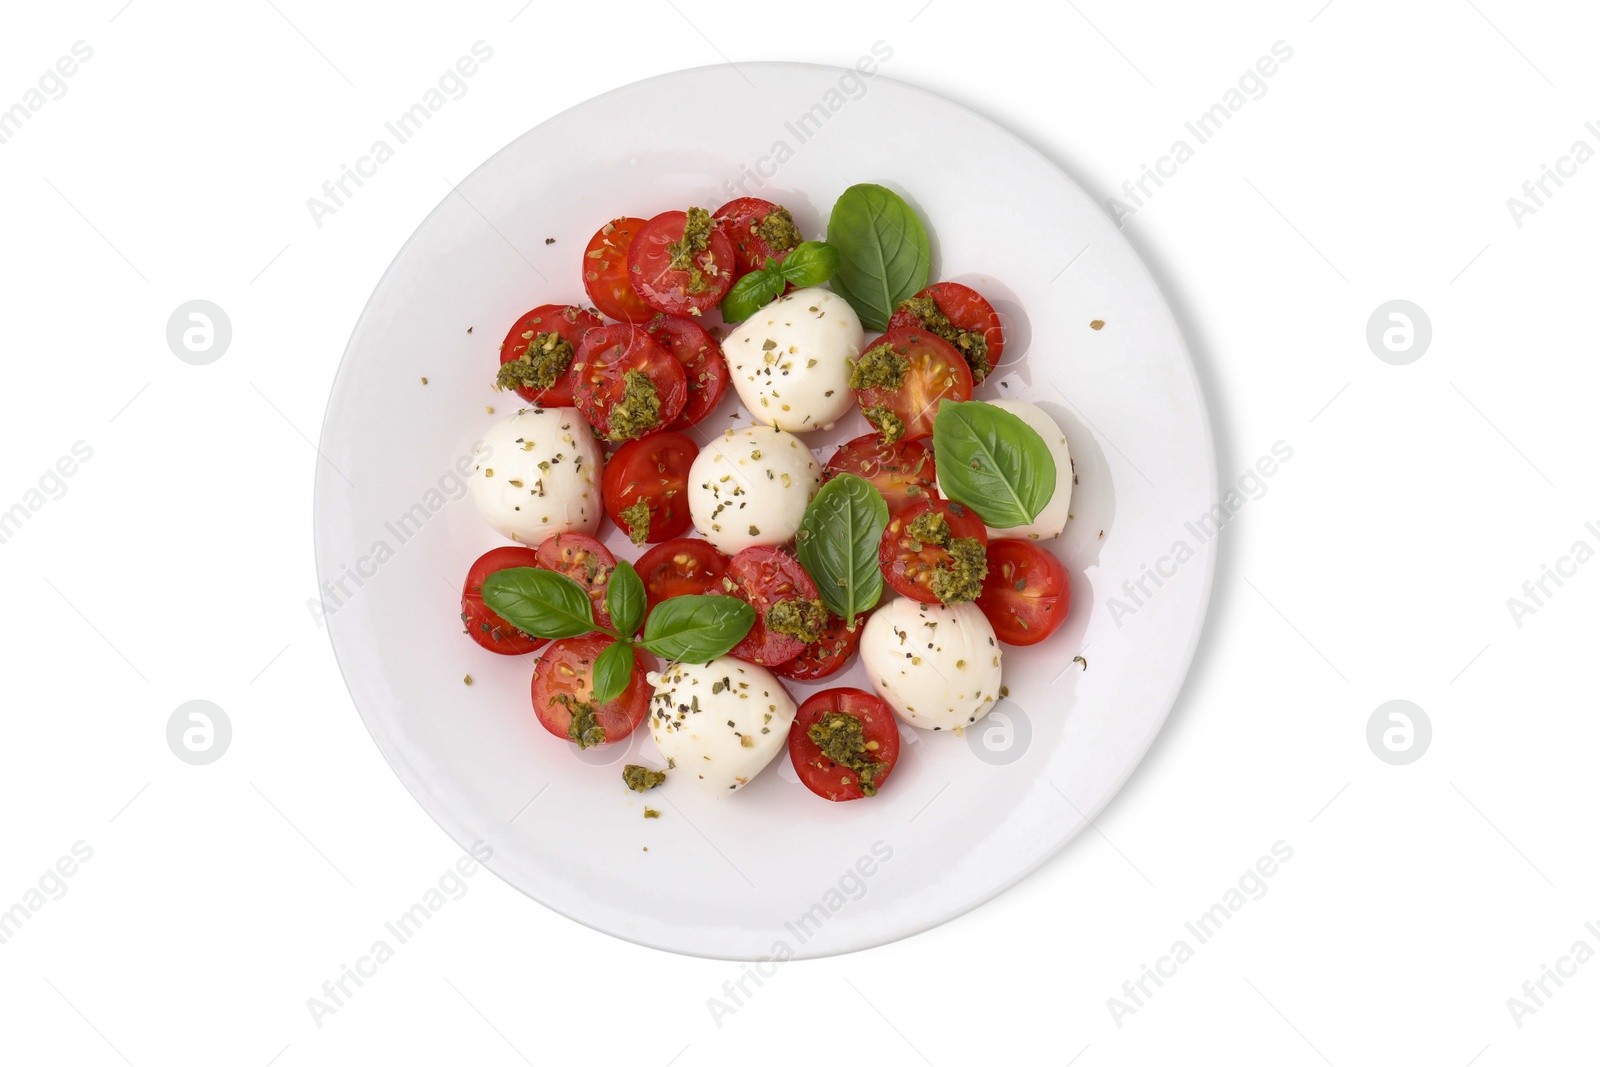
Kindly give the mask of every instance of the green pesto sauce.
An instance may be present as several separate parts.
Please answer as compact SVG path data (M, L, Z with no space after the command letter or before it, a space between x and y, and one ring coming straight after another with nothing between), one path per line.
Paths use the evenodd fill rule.
M808 644L817 643L827 622L827 613L820 600L799 598L777 601L769 608L766 618L767 630L795 637Z
M882 406L874 406L863 411L863 415L879 432L885 444L893 444L903 436L906 428L904 422L891 410Z
M933 591L945 605L973 601L981 594L987 571L986 553L983 544L977 538L952 538L943 546L951 561L936 571L930 584Z
M651 515L648 503L641 499L620 512L620 517L626 525L630 539L635 544L645 543L649 533Z
M840 767L856 773L862 794L869 797L876 794L877 788L874 780L882 769L882 764L866 757L867 745L861 720L845 712L833 712L820 719L808 729L807 735L818 747L824 757Z
M518 359L502 364L496 377L495 388L501 390L525 387L536 390L549 389L570 366L574 353L573 345L557 333L538 333L530 342Z
M876 388L899 389L909 368L909 358L895 351L892 345L880 344L871 348L860 356L852 366L849 387L854 390Z
M669 264L672 269L690 273L690 280L686 288L692 293L704 292L707 288L702 271L696 261L708 248L714 223L709 211L700 207L690 207L687 211L684 231L681 239L670 244L668 250L671 258Z
M940 310L933 297L910 297L899 305L901 310L908 310L917 317L925 329L951 344L959 350L969 366L975 383L981 382L990 371L987 357L988 347L985 335L981 332L961 330Z
M951 533L948 522L942 513L934 508L917 515L905 528L905 535L918 542L943 547L949 543Z
M643 817L647 819L658 819L662 813L658 810L646 807L645 806L643 813Z
M638 792L645 792L658 786L664 782L666 778L665 772L655 771L641 765L631 764L625 766L622 776L623 780L629 789Z
M800 243L801 237L789 211L780 206L760 221L756 228L757 233L772 252L780 254L791 250Z
M567 708L571 716L567 732L568 737L583 749L605 743L606 739L603 727L598 724L594 705L578 700L569 694L564 693L556 695L555 700Z
M639 437L659 424L661 403L656 390L648 375L638 370L628 370L623 375L624 386L623 397L610 409L607 436L611 441L623 441Z

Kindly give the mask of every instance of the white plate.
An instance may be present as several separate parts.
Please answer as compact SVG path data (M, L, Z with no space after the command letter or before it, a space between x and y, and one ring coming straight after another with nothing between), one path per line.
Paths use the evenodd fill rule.
M881 944L949 920L1010 886L1061 848L1100 812L1149 747L1179 690L1203 623L1215 553L1200 521L1217 498L1213 444L1197 378L1169 311L1138 257L1089 197L1031 147L980 116L918 88L827 67L771 63L689 70L630 85L573 108L523 135L474 172L425 219L380 282L354 331L328 403L316 491L315 546L334 648L356 706L385 757L422 806L459 844L488 843L493 871L544 905L598 930L662 949L723 958L814 957ZM966 737L914 732L885 791L873 800L830 804L805 791L782 756L746 790L704 802L671 783L641 798L620 783L624 761L658 762L645 728L624 744L582 753L542 731L528 706L532 659L488 655L460 633L458 587L475 556L502 542L478 517L453 469L476 437L517 403L490 389L499 341L518 315L538 303L586 302L578 271L586 240L605 219L730 200L742 175L748 191L789 206L806 236L821 236L829 207L848 184L876 181L902 192L928 223L936 277L973 283L998 307L1009 329L1003 369L977 395L1033 398L1062 422L1079 475L1069 529L1054 546L1073 576L1073 606L1065 628L1043 645L1004 653L1009 699ZM850 421L809 441L822 457L866 424ZM1165 574L1131 596L1121 586L1160 566ZM609 523L608 542L621 558L639 555ZM859 666L828 683L866 686ZM701 427L729 426L730 401ZM1160 564L1182 540L1194 558Z

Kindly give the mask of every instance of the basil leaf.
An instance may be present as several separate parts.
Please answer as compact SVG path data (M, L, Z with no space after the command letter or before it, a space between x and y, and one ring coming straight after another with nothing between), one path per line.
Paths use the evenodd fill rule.
M778 274L786 281L800 288L815 286L829 280L839 269L840 258L837 250L821 241L807 241L798 245L781 261L769 264L765 269Z
M878 562L879 543L889 519L886 501L870 482L855 474L843 473L826 482L808 507L802 521L796 549L800 563L816 583L822 601L833 614L850 621L876 606L882 594L883 578Z
M641 644L650 651L669 660L691 663L706 663L727 653L745 637L756 619L754 609L745 601L736 597L717 595L683 595L661 601L647 617Z
M777 298L783 292L785 280L781 275L764 270L750 272L734 284L722 301L721 311L724 321L729 323L743 321Z
M576 582L562 574L534 567L515 567L494 572L483 581L482 592L485 605L497 615L531 636L555 639L579 636L597 629L588 595Z
M635 664L632 645L625 641L616 641L602 651L593 664L591 699L597 705L610 702L621 696L631 680Z
M860 184L849 187L834 204L827 227L827 244L837 251L841 261L831 287L850 304L868 330L884 330L897 305L926 286L930 267L928 238L920 219L899 195L876 184Z
M613 628L622 637L631 639L637 632L644 619L647 603L645 587L633 564L625 560L618 562L609 580L606 601Z
M940 491L948 498L972 509L990 527L1001 529L1024 525L1034 520L1054 495L1058 473L1050 451L1041 435L1019 417L987 402L942 400L934 421L934 443Z

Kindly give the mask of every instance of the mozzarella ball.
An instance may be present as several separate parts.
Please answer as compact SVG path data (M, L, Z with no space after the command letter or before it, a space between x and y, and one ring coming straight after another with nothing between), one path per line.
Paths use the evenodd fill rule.
M733 384L742 402L759 421L793 432L832 428L838 419L857 405L849 387L850 361L860 355L865 337L857 314L845 300L828 290L807 287L784 295L737 326L722 344Z
M503 536L535 547L552 534L574 532L593 535L598 529L603 512L598 489L603 464L601 454L589 426L574 407L523 410L496 423L474 449L474 467L470 482L472 500L485 520Z
M669 762L668 782L685 780L707 794L724 796L748 784L775 756L787 750L787 735L797 710L794 702L769 670L725 655L705 665L675 663L648 677L654 687L649 720L652 735L662 757Z
M821 484L821 468L808 448L793 435L768 425L729 429L703 447L691 465L688 490L691 515L696 530L719 550L731 555L747 547L780 545L794 539L809 503Z
M977 604L931 605L901 597L884 604L869 619L864 628L860 649L863 665L877 694L909 725L924 729L960 730L985 717L999 698L1001 683L1001 649L991 625Z
M1074 475L1066 437L1051 416L1035 404L1019 400L1000 399L987 402L995 407L1015 415L1039 434L1049 449L1056 468L1056 485L1052 497L1033 522L1012 528L987 528L989 537L1036 540L1057 538L1063 531L1068 519L1071 501Z

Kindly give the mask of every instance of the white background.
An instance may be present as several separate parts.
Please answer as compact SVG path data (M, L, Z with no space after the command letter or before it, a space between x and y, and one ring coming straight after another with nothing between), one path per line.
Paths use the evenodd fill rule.
M94 452L0 548L6 675L0 910L18 902L80 840L94 854L0 951L0 1054L8 1061L89 1064L445 1062L813 1063L826 1055L889 1064L1173 1062L1209 1056L1278 1064L1573 1062L1591 1055L1600 961L1583 965L1518 1025L1506 1002L1583 940L1600 952L1600 867L1594 856L1594 613L1600 566L1583 566L1518 625L1506 601L1594 532L1594 257L1600 161L1584 166L1518 227L1505 202L1582 139L1600 150L1592 9L1486 1L1183 4L815 3L799 9L724 3L315 5L299 0L111 0L13 10L0 44L0 109L15 103L79 40L94 54L0 151L5 343L0 511L20 501L79 440ZM1281 439L1295 454L1226 531L1206 638L1167 730L1094 831L1003 897L944 927L866 954L785 966L720 1020L707 1007L745 968L638 949L553 915L483 872L336 1013L315 1023L306 1005L454 864L459 852L403 790L361 727L305 600L315 594L309 532L315 432L346 335L384 266L424 214L483 158L549 115L617 85L679 67L764 57L850 64L878 39L894 48L882 74L939 91L1027 137L1102 201L1155 161L1278 40L1294 57L1125 224L1169 296L1202 370L1227 485ZM479 39L495 50L468 88L319 229L304 204ZM1106 1001L1160 957L1279 840L1294 857L1136 1012L1114 1019ZM172 309L196 297L219 303L233 321L232 347L209 367L180 363L164 340ZM235 737L220 762L192 768L167 750L167 717L196 697L224 707ZM1416 302L1432 319L1432 347L1407 367L1380 362L1364 339L1369 314L1396 297ZM1414 700L1432 720L1432 745L1417 763L1391 767L1367 748L1367 718L1389 699Z

